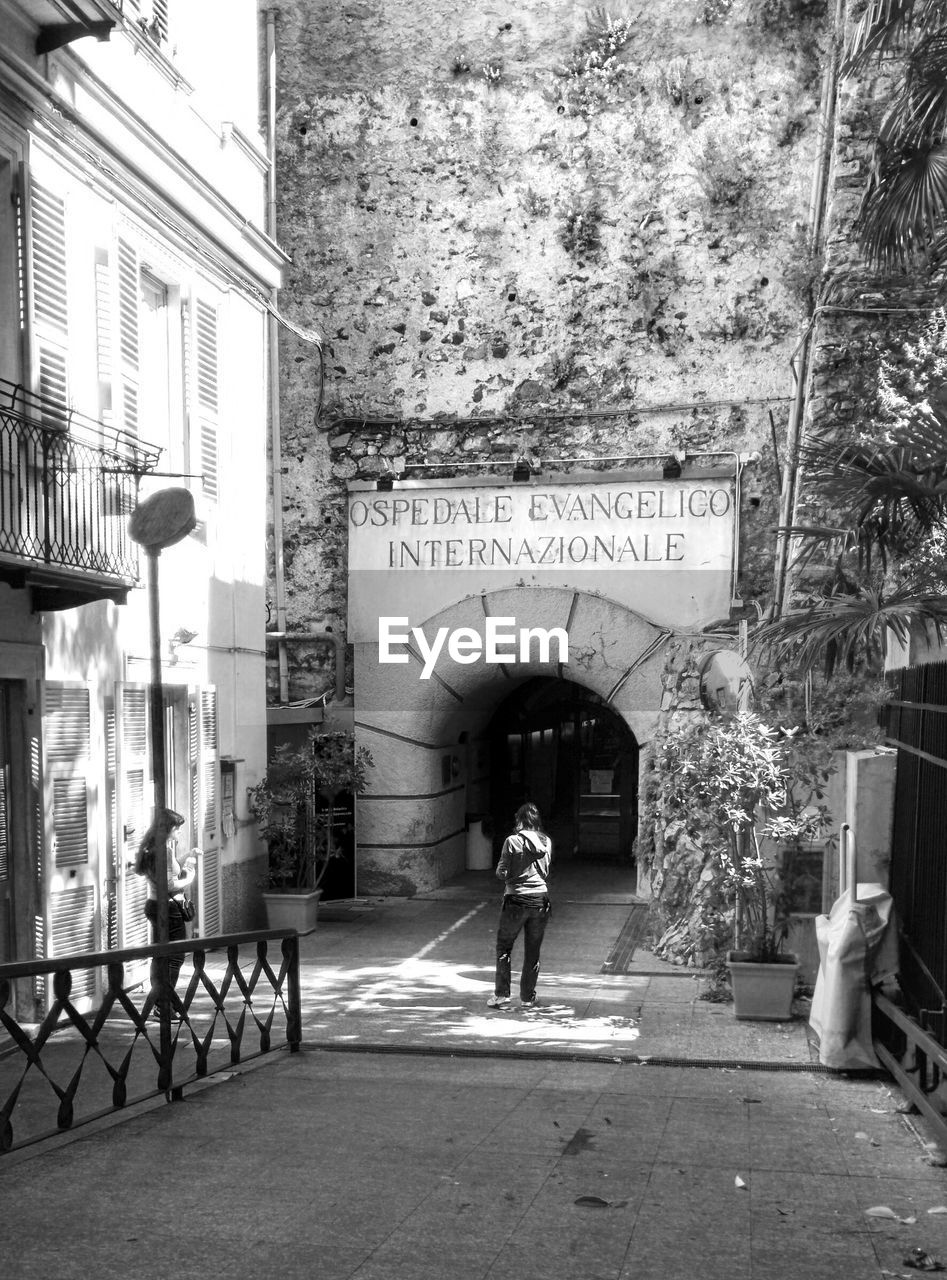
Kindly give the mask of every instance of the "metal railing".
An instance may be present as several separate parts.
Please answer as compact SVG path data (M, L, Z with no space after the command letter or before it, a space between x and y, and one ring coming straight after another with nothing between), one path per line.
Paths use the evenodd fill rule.
M269 1052L283 1044L293 1053L300 1048L302 1036L298 934L266 930L0 966L0 1153L5 1153L163 1094L169 1101L181 1098L185 1087L218 1071ZM21 1023L11 1009L14 984L24 979L51 983L47 1015L36 1025ZM102 969L102 996L96 1007L81 1012L71 997L75 974ZM178 974L177 990L170 985L168 965L179 957L192 966ZM279 961L270 963L269 947L278 943Z
M922 1027L917 1020L877 989L872 996L872 1021L873 1047L880 1062L897 1082L908 1100L924 1116L939 1146L947 1145L947 1121L941 1096L943 1082L947 1077L947 1052L937 1038Z
M139 477L155 468L160 451L122 430L112 428L28 391L18 385L0 378L0 553L46 566L79 569L135 582L138 572L137 549L127 536L126 519L136 504Z

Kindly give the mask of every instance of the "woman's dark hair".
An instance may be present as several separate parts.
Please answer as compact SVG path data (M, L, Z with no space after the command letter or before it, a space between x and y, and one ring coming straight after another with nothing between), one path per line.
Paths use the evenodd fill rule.
M543 832L542 820L538 807L532 803L525 803L517 809L514 820L515 829L530 829Z

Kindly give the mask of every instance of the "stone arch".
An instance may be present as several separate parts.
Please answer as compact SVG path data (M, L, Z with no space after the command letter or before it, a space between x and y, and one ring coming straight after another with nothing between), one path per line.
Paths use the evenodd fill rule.
M488 809L484 798L486 730L498 705L519 684L538 676L570 680L600 697L628 726L641 748L651 741L661 706L664 641L672 634L615 601L566 587L506 588L465 598L428 617L421 627L423 641L391 646L390 656L399 660L382 662L378 643L355 644L355 717L357 741L370 749L375 762L368 791L358 800L358 892L411 893L437 886L465 868L467 814ZM515 629L561 629L569 641L566 661L554 643L544 661L537 643L532 643L527 657L510 662L456 661L443 652L428 679L421 679L425 649L429 651L437 634L460 629L484 637L487 618L515 620Z

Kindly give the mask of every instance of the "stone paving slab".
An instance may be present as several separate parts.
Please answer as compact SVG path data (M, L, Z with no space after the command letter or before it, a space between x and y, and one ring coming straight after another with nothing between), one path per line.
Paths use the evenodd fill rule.
M944 1171L925 1162L923 1149L884 1084L823 1075L606 1064L310 1051L278 1056L209 1088L53 1151L10 1156L0 1163L0 1193L4 1206L4 1273L18 1280L157 1279L175 1275L257 1280L262 1274L338 1280L515 1280L859 1280L911 1275L902 1260L915 1245L947 1261L947 1216L927 1212L947 1203ZM885 1203L911 1224L865 1216L865 1209ZM883 1166L865 1162L868 1151L883 1153ZM876 1149L855 1136L870 1130Z

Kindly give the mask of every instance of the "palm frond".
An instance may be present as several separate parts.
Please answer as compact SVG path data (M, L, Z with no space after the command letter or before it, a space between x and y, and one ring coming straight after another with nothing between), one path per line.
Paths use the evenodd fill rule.
M911 152L903 153L879 142L876 169L865 193L855 226L856 233L867 259L890 270L905 266L919 257L926 257L930 241L947 221L947 145L938 142Z
M885 566L890 556L907 554L918 542L947 521L947 448L937 416L928 406L919 406L908 422L892 433L892 442L882 445L811 440L801 447L797 455L815 502L830 513L830 520L799 524L784 531L812 548L820 546L839 555L857 550L860 562L869 568L875 552ZM811 559L811 551L802 558Z
M947 119L947 27L941 26L930 31L920 38L908 56L901 85L887 109L878 131L878 136L883 145L904 152L919 149L942 140Z
M942 0L870 0L852 36L842 70L845 76L857 71L873 59L882 57L902 47L913 31L947 23L947 7Z
M769 653L772 659L781 663L790 663L803 673L822 666L827 677L839 668L853 669L858 662L876 669L883 663L891 635L904 645L912 636L934 636L940 642L947 633L947 596L933 593L916 594L908 587L885 596L881 590L865 587L852 594L835 594L808 609L790 613L759 627L753 635L753 647Z

